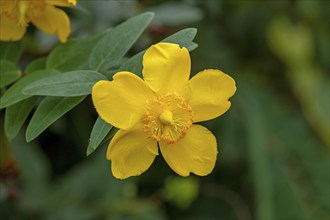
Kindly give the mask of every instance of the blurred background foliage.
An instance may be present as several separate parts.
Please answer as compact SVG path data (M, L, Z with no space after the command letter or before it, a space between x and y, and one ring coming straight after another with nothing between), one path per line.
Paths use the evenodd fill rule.
M220 0L195 0L169 1L160 0L120 1L93 1L81 0L74 10L69 10L73 32L72 37L85 36L100 32L144 11L152 11L156 13L155 19L144 34L129 52L128 57L185 27L195 27L199 30L195 40L200 46L191 53L193 74L207 68L221 69L236 80L238 91L232 99L232 107L226 114L217 119L203 123L217 136L219 153L214 171L207 177L191 176L187 178L179 177L167 166L162 157L158 157L150 169L141 176L122 181L112 178L109 162L105 158L106 143L89 157L85 156L89 135L97 116L89 98L55 123L34 141L26 144L22 133L10 143L5 138L2 129L0 133L1 146L0 219L66 219L205 219L272 220L329 219L329 186L330 182L329 159L329 114L329 95L330 47L329 43L330 1L322 0L293 0L289 1L263 0L230 1ZM46 36L31 28L24 40L25 47L20 63L22 69L32 60L47 55L56 44L56 38ZM1 121L3 129L3 112L1 112Z

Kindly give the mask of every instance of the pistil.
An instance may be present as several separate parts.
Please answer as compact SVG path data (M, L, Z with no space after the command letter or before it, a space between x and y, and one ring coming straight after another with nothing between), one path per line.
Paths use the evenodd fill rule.
M164 110L159 117L160 121L164 124L166 125L170 125L174 123L173 117L173 113L172 112L168 110Z
M161 95L153 99L147 101L145 112L144 125L144 131L149 137L158 141L163 141L169 144L174 143L180 139L184 136L188 128L192 125L192 121L193 113L191 108L186 102L183 97L175 93L169 93L165 95Z
M21 26L27 26L26 17L26 13L29 6L29 2L27 1L20 1L18 2L19 16L18 25Z

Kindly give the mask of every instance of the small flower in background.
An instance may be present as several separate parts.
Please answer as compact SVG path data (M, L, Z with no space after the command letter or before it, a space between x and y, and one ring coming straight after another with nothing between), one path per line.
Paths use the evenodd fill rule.
M231 104L228 100L236 91L235 82L231 77L218 70L209 69L201 72L189 80L191 66L189 53L187 49L176 44L166 43L159 43L150 47L145 53L143 59L143 80L131 72L119 72L114 75L112 81L99 81L92 88L92 99L98 113L103 120L120 129L110 142L107 152L107 159L112 161L112 172L115 177L122 179L132 176L139 175L148 169L158 154L158 145L166 162L176 173L182 176L188 176L191 172L201 176L208 175L214 168L217 156L217 146L216 139L210 131L204 127L193 123L209 120L220 116L230 108Z
M28 24L32 22L37 28L49 34L57 34L61 42L66 42L71 30L70 29L70 22L69 18L65 12L54 6L70 7L76 5L77 0L0 0L0 41L16 41L21 39L24 35L26 31Z

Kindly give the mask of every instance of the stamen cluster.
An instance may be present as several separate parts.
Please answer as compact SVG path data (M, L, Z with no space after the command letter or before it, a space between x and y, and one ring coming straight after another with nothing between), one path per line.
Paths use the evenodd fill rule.
M174 92L171 92L164 95L160 95L153 99L147 101L145 110L144 125L144 131L149 137L158 141L162 140L168 144L175 143L185 135L187 129L191 127L193 120L193 114L192 109L187 103L183 97Z

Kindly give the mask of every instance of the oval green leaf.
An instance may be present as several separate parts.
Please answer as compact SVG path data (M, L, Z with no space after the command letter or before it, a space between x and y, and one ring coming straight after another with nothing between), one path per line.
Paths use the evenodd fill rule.
M19 78L20 74L20 70L17 68L15 64L9 61L5 60L0 60L0 88L3 88L8 85L12 83Z
M23 124L39 98L40 97L31 97L29 98L24 100L8 107L7 109L6 107L5 118L4 126L5 130L5 134L8 139L9 140L13 140L17 135Z
M89 143L87 150L87 156L94 152L104 139L110 131L112 128L112 126L111 125L107 123L99 117L98 118L94 125L90 136Z
M9 88L0 99L0 109L7 107L25 99L26 99L32 96L30 95L24 95L22 92L23 88L24 88L35 81L53 75L61 73L55 70L40 70L42 71L37 71L27 75L22 78Z
M26 138L27 142L29 142L34 139L38 136L47 128L54 122L66 113L77 105L84 100L86 96L81 96L77 97L48 97L44 98L33 115L31 120L27 128L26 134Z
M5 60L11 61L15 63L18 61L22 53L23 49L23 42L21 41L17 41L15 42L0 42L0 59Z
M38 58L34 60L28 64L24 71L25 72L28 74L32 73L39 70L43 70L46 69L46 63L47 57L41 57L39 58Z
M148 25L154 17L154 13L148 12L134 17L124 22L108 32L97 44L91 53L89 61L90 69L96 70L102 73L106 72L110 65L122 58L127 52L143 32Z
M32 83L23 89L23 94L28 95L35 95L54 96L58 96L71 97L78 96L87 95L91 93L92 86L97 82L101 80L108 80L105 76L99 73L94 71L84 70L74 71L52 76L47 77Z
M67 42L68 43L58 45L49 55L46 63L47 69L56 69L64 72L69 71L83 69L88 69L88 62L90 54L94 47L100 40L105 34L109 32L107 29L106 31L91 37L86 38L72 39Z

